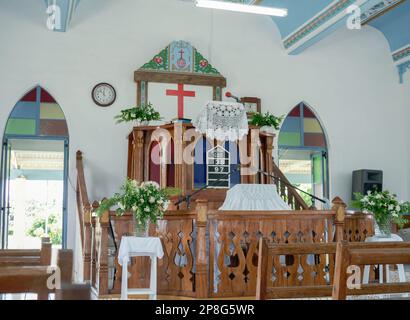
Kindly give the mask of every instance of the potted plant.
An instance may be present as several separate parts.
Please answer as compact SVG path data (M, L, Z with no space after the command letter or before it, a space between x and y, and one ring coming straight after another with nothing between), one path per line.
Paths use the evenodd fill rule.
M127 109L121 110L121 113L115 117L118 123L134 121L139 125L148 125L150 121L154 121L161 120L160 113L155 110L151 103L146 104L142 104L138 106Z
M251 119L250 124L253 125L261 127L261 131L269 132L270 133L274 133L275 130L279 130L281 122L283 121L284 117L285 116L277 117L272 114L268 112L264 114L257 112L256 112L252 114L252 118Z
M164 213L167 209L170 202L168 197L178 192L175 188L161 189L157 183L152 181L140 183L134 180L128 179L125 184L121 189L122 193L117 193L112 197L101 202L99 207L96 211L97 216L101 216L104 212L108 211L113 207L117 207L116 211L117 215L121 216L128 212L132 213L135 224L135 236L148 236L148 228L150 223L156 224L158 220L162 219Z
M361 193L354 193L355 199L351 204L356 208L360 208L363 212L372 214L374 218L376 235L383 238L387 238L391 236L392 223L396 223L400 228L406 223L406 219L403 218L402 214L408 212L409 206L409 202L399 202L396 195L392 194L388 191L378 192L380 191L368 191L366 195L362 195Z

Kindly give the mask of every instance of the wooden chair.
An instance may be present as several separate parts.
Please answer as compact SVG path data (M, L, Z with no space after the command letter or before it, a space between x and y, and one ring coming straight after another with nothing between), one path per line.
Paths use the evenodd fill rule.
M356 295L375 294L401 293L410 292L410 282L397 283L369 284L361 284L359 289L352 289L348 290L347 285L348 278L347 269L350 266L358 266L382 264L410 264L410 243L397 242L395 243L390 242L368 243L358 243L352 244L345 242L340 242L337 244L336 259L336 265L334 279L333 294L332 296L334 300L345 300L347 295L352 293Z
M282 244L269 243L267 239L260 239L259 246L258 262L257 285L256 299L261 300L283 298L325 297L330 297L332 293L332 276L334 268L334 256L336 252L336 243L304 243ZM272 268L276 267L276 272L280 272L284 273L291 269L296 273L300 262L304 267L304 271L305 276L300 280L294 275L286 281L282 281L274 286L269 285L272 278ZM280 267L278 262L281 256L285 256L288 264L290 259L294 260L292 265ZM309 264L307 260L309 256L315 259L315 264ZM312 277L311 273L315 273L317 277ZM326 280L325 273L330 277ZM325 272L326 267L329 271Z
M408 259L410 254L410 244L401 242L373 243L352 243L342 242L344 256L349 252L354 252L354 261L350 263L350 258L340 257L341 252L339 248L339 258L336 260L337 243L305 243L279 244L271 243L266 239L261 239L259 245L256 300L286 298L300 298L323 297L336 297L334 293L334 286L342 289L336 289L345 294L336 296L344 299L347 295L361 295L370 294L397 293L410 291L410 286L406 283L382 284L361 284L361 290L351 289L346 290L346 270L349 264L354 264L361 266L362 272L364 265L371 265L404 263L410 263ZM273 269L276 269L276 274L289 272L293 273L286 279L272 281ZM344 278L339 278L338 282L334 279L341 276L341 261L343 261ZM368 257L369 261L357 261L362 256L357 252L365 252L363 259ZM279 262L281 256L286 256L286 264ZM308 256L314 257L314 264L307 262ZM303 267L303 272L298 273L299 264ZM348 251L344 247L348 245ZM316 274L314 278L311 273ZM345 286L341 287L342 282Z
M28 259L29 265L23 265L23 260L19 259L14 262L12 261L9 266L0 266L0 293L37 293L39 300L48 300L49 294L56 293L56 299L67 299L72 298L81 299L90 299L90 285L72 286L72 278L73 254L72 250L59 250L58 254L57 265L60 269L61 281L61 289L55 290L47 287L47 282L52 274L50 268L51 262L47 265L30 265L34 262ZM11 256L16 258L16 255Z
M42 238L41 246L41 250L35 249L16 249L0 250L0 267L37 266L47 266L51 265L51 255L52 245L49 238Z

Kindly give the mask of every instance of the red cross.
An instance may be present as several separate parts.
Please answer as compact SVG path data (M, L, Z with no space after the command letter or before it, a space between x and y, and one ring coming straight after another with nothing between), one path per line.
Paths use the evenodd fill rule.
M177 96L178 98L178 118L183 118L184 116L184 97L194 97L196 96L195 91L184 91L184 84L178 84L178 90L167 90L166 93L167 96Z

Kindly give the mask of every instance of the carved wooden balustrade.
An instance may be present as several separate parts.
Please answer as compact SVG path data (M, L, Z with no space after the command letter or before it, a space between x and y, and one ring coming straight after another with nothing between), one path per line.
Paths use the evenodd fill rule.
M372 221L364 214L345 215L345 205L337 198L331 211L269 211L249 212L245 211L231 212L208 209L208 202L204 200L197 200L195 210L187 211L169 211L156 227L151 225L150 234L161 238L166 256L158 262L158 294L201 298L255 296L258 254L258 241L262 236L276 243L328 243L348 237L350 241L363 241L365 237L373 234ZM134 222L130 214L118 218L113 212L107 212L100 218L93 218L92 239L93 246L92 271L94 287L100 295L120 293L121 268L115 260L115 269L114 286L108 287L108 240L112 235L118 248L121 237L132 232ZM272 286L318 285L333 271L333 262L316 257L303 259L287 256L277 259L272 262ZM129 285L133 287L145 287L149 278L149 262L143 258L134 258L129 270L132 275L129 280Z
M271 178L267 177L267 179L271 179L272 183L276 183L278 193L283 200L288 203L291 208L295 210L308 210L309 207L304 200L296 190L292 186L292 185L287 178L279 168L273 161L271 165L272 167L272 175L276 178Z

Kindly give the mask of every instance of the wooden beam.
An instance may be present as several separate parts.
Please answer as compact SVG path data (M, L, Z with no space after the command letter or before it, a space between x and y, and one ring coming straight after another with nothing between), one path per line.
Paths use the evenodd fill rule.
M193 85L205 86L218 87L225 88L227 83L226 78L216 75L205 75L189 73L173 73L167 72L145 71L139 70L134 72L134 78L135 82L146 81L146 82L163 83L173 83L177 84L181 83Z

